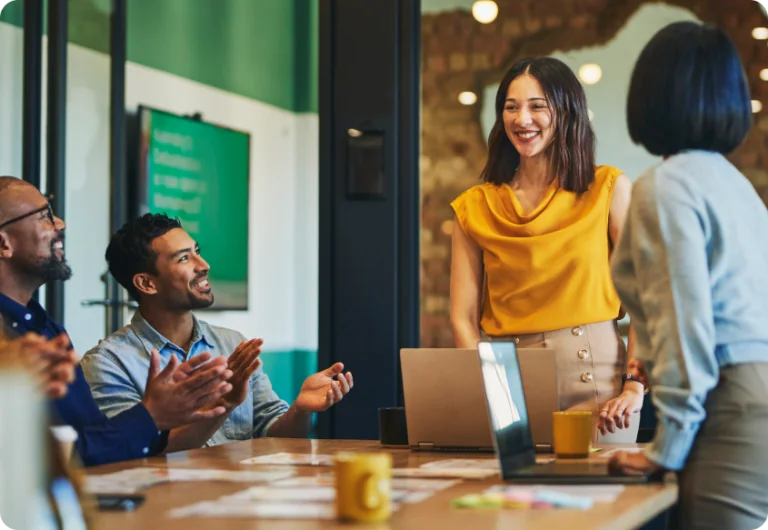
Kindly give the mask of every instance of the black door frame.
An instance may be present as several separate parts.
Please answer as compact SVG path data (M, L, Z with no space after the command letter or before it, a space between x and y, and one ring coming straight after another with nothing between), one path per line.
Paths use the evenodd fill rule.
M402 405L399 348L419 346L420 200L419 173L420 140L421 1L417 0L378 0L372 3L355 0L320 0L320 154L319 359L320 369L342 360L353 373L358 386L348 400L318 417L317 435L322 438L378 438L377 408ZM348 186L350 152L348 127L383 134L383 198L366 202L350 196ZM380 240L373 243L363 236L368 231ZM351 279L360 274L369 282Z

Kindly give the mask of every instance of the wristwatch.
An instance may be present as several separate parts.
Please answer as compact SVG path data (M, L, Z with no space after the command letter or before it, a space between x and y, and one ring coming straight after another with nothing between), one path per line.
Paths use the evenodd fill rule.
M633 375L628 373L624 373L621 378L622 382L622 386L623 388L625 382L628 381L634 381L640 383L644 388L644 394L647 394L649 392L649 388L645 386L641 380Z

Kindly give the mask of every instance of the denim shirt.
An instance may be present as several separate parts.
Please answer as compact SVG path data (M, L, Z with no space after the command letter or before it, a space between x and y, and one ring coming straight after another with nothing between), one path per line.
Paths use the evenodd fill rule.
M133 317L131 323L103 340L83 357L81 363L95 400L102 412L111 417L141 401L144 393L150 362L150 353L153 348L160 352L162 368L168 363L174 354L183 362L203 353L210 352L213 358L230 355L245 338L242 334L229 329L213 326L193 316L194 324L190 350L188 355L183 349L169 341L153 328L137 310ZM244 402L233 410L218 431L214 433L206 444L208 446L266 436L269 428L289 407L287 403L279 398L273 390L269 379L260 366L250 379L250 389Z
M636 335L635 356L647 365L659 422L655 438L645 451L648 458L669 469L678 470L683 467L700 426L706 415L705 403L709 392L718 385L721 367L747 363L768 363L768 212L750 182L720 154L701 151L689 151L671 157L639 178L634 185L626 223L612 260L612 272L615 285L624 306L629 312Z

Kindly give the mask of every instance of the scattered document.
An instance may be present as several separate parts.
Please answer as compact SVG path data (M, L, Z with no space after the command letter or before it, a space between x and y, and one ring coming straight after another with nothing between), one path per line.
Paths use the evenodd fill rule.
M392 490L402 490L411 492L422 491L428 491L437 492L454 486L462 482L458 479L411 478L392 478ZM332 474L322 474L322 475L287 478L270 483L270 486L274 488L303 488L326 487L335 487L335 480Z
M498 469L468 468L427 468L422 467L418 468L396 468L392 469L392 476L398 478L441 478L446 479L450 478L461 479L483 479L500 475Z
M87 493L96 494L110 493L115 494L130 494L157 484L176 481L254 482L269 482L287 478L295 475L295 471L291 469L276 469L252 471L215 470L207 469L182 469L151 467L142 467L101 475L86 475L84 488Z
M263 502L234 504L225 502L214 501L212 502L203 502L176 509L170 511L169 516L173 518L190 517L251 518L269 519L320 520L335 519L335 506L331 503L303 503L299 504L290 502Z
M336 489L333 474L326 473L318 476L285 478L249 488L239 492L221 497L214 501L201 502L188 506L172 510L168 515L173 518L190 517L224 517L264 519L335 519L335 507ZM392 490L391 495L393 510L397 510L401 505L422 502L438 492L459 484L462 480L404 477L392 478ZM478 472L496 474L497 470L477 469L459 470L470 473ZM445 469L421 469L421 471L442 474Z
M618 452L639 453L643 451L643 448L635 447L630 448L618 449L613 449L604 453L600 455L599 454L600 458L609 458L613 456Z
M445 469L489 469L498 471L500 467L498 459L454 459L440 460L427 463L420 466L421 468L434 469L438 468Z
M296 453L282 452L249 458L242 461L239 463L249 465L253 464L276 465L290 465L327 466L331 466L335 463L333 455L317 454L304 454Z

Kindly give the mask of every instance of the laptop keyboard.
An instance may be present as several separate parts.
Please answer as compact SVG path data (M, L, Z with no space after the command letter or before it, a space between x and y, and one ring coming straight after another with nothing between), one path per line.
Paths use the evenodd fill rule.
M453 446L451 447L433 447L429 448L429 451L446 452L485 452L492 453L494 448L487 448L463 446Z
M546 474L567 475L604 475L608 473L608 469L607 464L593 463L595 464L583 463L561 463L554 462L540 465L526 467L515 472L518 475L542 475Z

